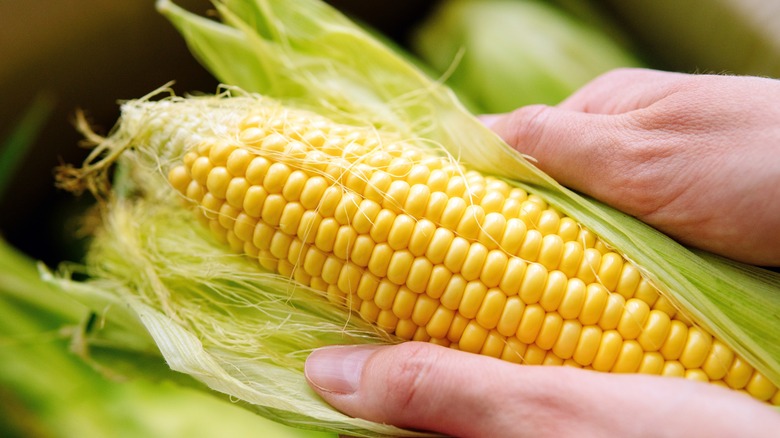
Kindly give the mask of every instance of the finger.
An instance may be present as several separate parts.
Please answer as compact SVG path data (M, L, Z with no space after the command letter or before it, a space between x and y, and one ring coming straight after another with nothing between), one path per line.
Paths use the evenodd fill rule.
M623 68L613 70L601 75L582 87L558 105L559 108L581 112L597 114L620 114L647 107L684 87L690 81L690 75L646 69L632 68Z
M714 385L656 376L606 374L567 367L522 366L488 357L461 352L430 344L410 342L390 347L339 347L316 350L306 361L306 375L311 385L327 402L348 415L407 428L427 430L463 437L476 436L732 436L780 427L780 417L770 408L743 395Z
M483 118L488 126L503 138L509 145L532 158L537 166L565 186L589 194L631 214L637 213L638 206L631 205L630 198L622 197L620 181L633 170L627 155L632 143L633 128L628 116L618 115L589 114L541 105L534 105L520 108L511 113Z

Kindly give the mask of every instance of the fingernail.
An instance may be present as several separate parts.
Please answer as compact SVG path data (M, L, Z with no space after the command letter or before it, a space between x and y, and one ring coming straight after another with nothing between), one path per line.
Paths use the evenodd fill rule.
M375 352L381 346L373 345L358 345L354 346L336 346L320 348L312 352L307 358L304 371L306 377L312 385L323 391L344 394L352 394L358 389L361 375L365 363L369 356Z

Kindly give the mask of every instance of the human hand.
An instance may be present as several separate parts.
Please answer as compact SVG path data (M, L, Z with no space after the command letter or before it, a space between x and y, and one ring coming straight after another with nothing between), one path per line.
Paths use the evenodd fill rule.
M348 415L413 429L425 430L463 437L519 437L606 436L701 437L768 436L780 429L780 415L770 407L742 394L714 385L677 378L632 374L610 374L567 367L523 366L489 357L466 353L426 343L409 342L393 346L363 346L331 347L315 350L306 361L306 376L311 386L330 404Z
M484 117L484 122L519 151L536 159L538 167L569 187L590 195L651 225L686 244L749 263L768 266L780 266L780 80L751 77L679 74L639 69L619 69L601 76L555 107L536 105L521 108L511 113Z

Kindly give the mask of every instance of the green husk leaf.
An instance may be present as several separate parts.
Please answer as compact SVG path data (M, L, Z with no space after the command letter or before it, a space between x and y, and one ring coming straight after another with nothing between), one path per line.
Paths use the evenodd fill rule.
M662 290L778 384L780 379L780 348L768 334L778 327L780 281L777 276L751 267L732 264L732 269L683 247L639 221L564 188L520 156L468 112L448 88L432 80L329 7L315 0L279 1L252 0L215 2L225 24L203 19L163 0L156 4L183 34L198 58L221 80L231 85L220 96L172 97L160 102L132 101L123 105L123 118L112 136L97 148L113 156L122 151L122 187L134 188L110 199L104 225L89 253L86 272L142 322L171 367L241 401L260 413L295 426L326 429L352 435L413 435L418 433L347 417L327 405L306 386L302 373L304 359L311 349L330 344L396 341L343 310L334 308L320 294L261 271L254 262L226 250L178 204L163 174L169 163L179 159L189 138L226 132L243 105L279 105L312 110L341 122L373 127L450 154L469 167L503 178L541 196L603 237L637 263ZM738 306L732 305L731 296L744 297Z

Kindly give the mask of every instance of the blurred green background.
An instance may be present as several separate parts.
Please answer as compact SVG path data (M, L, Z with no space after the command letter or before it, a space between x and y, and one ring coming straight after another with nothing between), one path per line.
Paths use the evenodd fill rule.
M33 259L52 267L65 260L78 261L84 250L81 215L93 203L88 196L78 198L53 188L53 168L61 163L80 163L87 151L78 147L81 137L72 124L77 110L83 109L96 132L106 134L118 116L118 102L143 95L173 79L178 93L215 91L218 84L193 58L172 26L154 10L154 0L0 0L0 237L23 256L4 246L0 264L0 364L0 436L101 436L113 429L111 436L223 436L230 430L241 436L297 436L215 399L165 380L122 382L105 379L70 352L70 331L89 315L76 304L51 302L37 307L30 294L53 297L57 294L38 281ZM554 103L604 68L623 64L686 72L714 72L780 77L780 0L650 0L644 1L512 0L473 2L454 0L334 0L329 2L422 59L433 75L443 75L475 111L504 111L526 103ZM177 4L206 15L211 8L207 0L177 0Z

